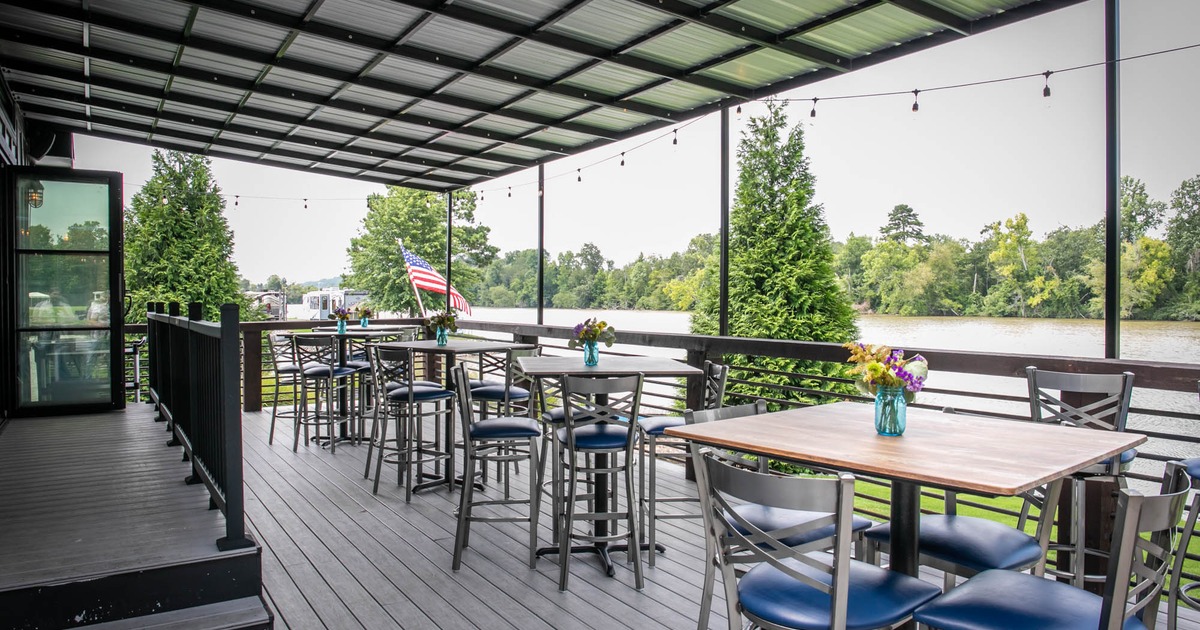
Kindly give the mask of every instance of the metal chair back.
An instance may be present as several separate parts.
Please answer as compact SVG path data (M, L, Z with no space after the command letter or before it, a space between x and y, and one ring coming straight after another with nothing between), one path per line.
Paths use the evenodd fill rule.
M639 416L640 404L644 378L641 373L629 376L602 378L565 375L561 377L565 412L566 448L571 451L576 451L576 434L581 428L598 423L622 423L629 428L623 449L632 458L637 433L633 426Z
M764 414L768 412L766 401L759 399L752 403L727 407L712 408L700 411L684 410L684 418L686 425L718 421L741 417ZM769 459L721 449L720 451L722 459L735 463L740 466L756 470L763 473L768 471Z
M333 375L338 361L338 340L331 336L309 336L297 335L293 337L294 357L297 365L302 366L302 375L305 368L310 368L314 366L326 366L329 370L328 375Z
M1066 425L1113 431L1125 431L1130 404L1134 376L1130 371L1119 374L1081 374L1041 370L1029 365L1026 369L1032 418L1033 422L1055 422ZM1076 405L1063 401L1063 391L1102 397L1092 402ZM1120 455L1113 457L1106 466L1108 474L1120 474Z
M709 361L705 361L703 368L704 376L704 409L715 409L723 406L728 375L728 366Z

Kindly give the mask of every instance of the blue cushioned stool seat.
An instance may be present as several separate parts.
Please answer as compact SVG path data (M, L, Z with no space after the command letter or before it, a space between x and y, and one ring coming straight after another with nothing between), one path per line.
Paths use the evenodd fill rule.
M648 434L658 436L663 435L667 428L684 426L685 422L683 416L653 416L647 417L639 418L638 422L640 427Z
M469 386L472 390L482 387L495 386L504 387L504 381L485 380L471 379L468 380Z
M624 447L628 438L629 427L625 424L599 423L577 428L574 432L576 448L580 450L597 450L616 449ZM558 429L557 437L565 445L567 441L567 428Z
M303 374L307 377L323 377L328 378L330 375L330 367L323 365L318 365L304 369ZM353 374L357 371L356 368L339 366L333 367L333 375L336 377L347 376Z
M920 622L944 630L1012 630L1094 630L1099 627L1103 597L1067 584L1014 571L990 570L979 574L918 610L913 617ZM1147 627L1134 616L1124 624L1124 630L1139 630Z
M535 420L525 417L498 417L478 421L470 426L470 439L502 439L535 437L541 434L540 428Z
M442 384L434 382L422 380L413 381L413 385L416 386L438 388L442 388ZM386 385L386 387L389 392L398 388L405 387L406 385L393 381L389 381Z
M982 518L966 516L924 515L920 519L919 553L977 571L992 569L1021 569L1035 565L1041 557L1041 549L1036 539L1008 525ZM873 528L866 533L867 538L887 543L890 538L890 524L884 524Z
M472 388L471 392L473 399L487 401L504 401L505 389L503 384L498 385L487 385L477 388ZM528 390L516 386L508 388L510 400L525 400L529 398L530 394Z
M831 596L790 577L770 564L762 563L749 570L737 585L738 597L744 611L762 620L789 628L812 630L829 628ZM859 561L852 561L850 567L847 620L847 630L887 627L905 618L914 610L941 594L938 587L915 578ZM788 559L783 562L794 570L829 585L833 576L807 566L794 559ZM811 557L823 557L824 562L830 562L829 554L813 553Z
M346 362L346 366L356 368L360 370L367 369L371 368L370 362L366 360L349 360Z
M563 423L565 420L565 410L562 406L543 413L542 416L543 421L554 423ZM593 416L581 414L577 411L574 416L577 419L589 419Z
M300 368L293 364L281 364L276 370L277 373L286 374L296 374L300 372Z
M779 530L830 515L826 513L779 508L756 504L745 504L733 508L736 513L763 531ZM829 525L800 533L781 539L786 546L793 547L833 535L835 528L834 523ZM852 531L857 532L869 529L877 523L855 515L852 520ZM730 526L744 534L749 533L744 527L730 520Z
M454 397L453 392L439 387L415 386L412 388L414 401L424 401L437 400ZM392 401L406 401L408 398L408 387L400 387L387 392L388 399Z
M1182 461L1186 468L1187 474L1194 479L1200 479L1200 457L1188 459Z

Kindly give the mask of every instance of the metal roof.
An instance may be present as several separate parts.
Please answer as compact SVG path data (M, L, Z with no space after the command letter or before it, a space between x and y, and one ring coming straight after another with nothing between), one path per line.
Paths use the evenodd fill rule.
M1083 0L443 0L0 0L0 65L26 116L85 134L282 167L438 191L460 188L754 99L761 98L1076 3Z

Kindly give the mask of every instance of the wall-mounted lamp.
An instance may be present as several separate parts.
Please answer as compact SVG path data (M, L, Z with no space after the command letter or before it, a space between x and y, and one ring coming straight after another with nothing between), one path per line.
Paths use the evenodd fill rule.
M44 187L40 181L36 180L32 180L27 191L27 203L32 208L38 208L42 207L44 200Z

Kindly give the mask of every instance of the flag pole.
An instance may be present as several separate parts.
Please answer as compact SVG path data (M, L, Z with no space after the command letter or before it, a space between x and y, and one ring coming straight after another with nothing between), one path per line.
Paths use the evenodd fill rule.
M406 273L408 265L406 260L405 262L406 276L414 293L414 296L417 302L420 312L421 317L425 319L426 315L425 310L417 288L412 280L411 274ZM403 245L401 239L397 238L397 243L402 251L402 259L403 257Z

